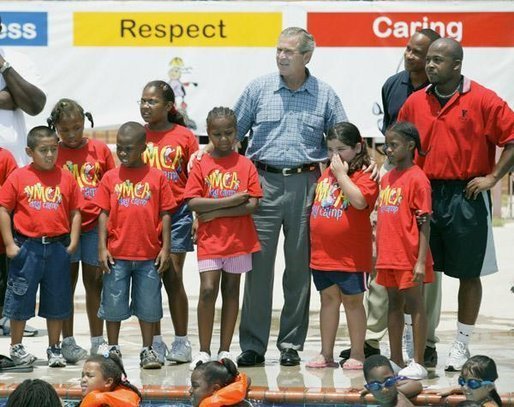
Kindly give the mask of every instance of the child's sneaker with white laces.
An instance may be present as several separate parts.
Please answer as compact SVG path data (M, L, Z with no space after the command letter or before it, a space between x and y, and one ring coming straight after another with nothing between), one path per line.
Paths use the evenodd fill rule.
M173 361L179 363L187 363L192 361L192 353L191 344L189 340L176 340L171 344L171 348L166 358L169 361Z
M86 350L76 344L74 337L68 337L63 339L62 344L61 351L63 355L67 362L71 363L75 363L82 359L86 358L88 354Z
M238 365L237 361L230 352L224 351L222 351L218 353L217 357L217 361L221 362L222 359L228 359L232 361L237 368L238 366Z
M424 367L413 360L405 367L398 372L398 376L402 376L414 380L422 380L428 378L428 371Z
M62 352L61 348L57 345L53 345L53 346L47 348L47 352L48 364L49 367L65 367L66 365L66 360L63 355Z
M467 345L459 341L455 341L452 345L449 351L449 355L445 367L445 371L460 371L465 362L470 358L470 352Z
M206 352L199 352L192 360L192 361L189 366L189 369L192 371L200 364L209 362L211 360L211 356Z
M140 366L144 369L161 369L161 364L158 357L157 353L151 348L153 347L149 347L144 349L143 349L140 354Z
M30 366L38 359L33 355L27 352L23 344L19 343L20 344L10 345L10 357L16 365L21 365Z
M158 356L159 362L163 365L165 364L166 356L168 353L168 348L166 344L162 341L157 341L159 342L153 342L152 344L152 348Z

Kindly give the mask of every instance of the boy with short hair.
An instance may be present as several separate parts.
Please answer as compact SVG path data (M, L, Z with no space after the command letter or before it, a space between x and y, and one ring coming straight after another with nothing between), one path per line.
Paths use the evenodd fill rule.
M146 132L144 127L134 122L127 122L120 127L117 136L117 153L121 166L106 173L100 182L95 199L96 203L102 210L99 219L99 259L104 273L101 303L98 316L107 321L108 351L121 356L118 341L121 322L134 314L138 317L142 334L143 346L140 356L140 367L147 369L157 369L162 367L157 355L152 348L153 332L153 324L162 318L161 273L167 268L170 249L170 216L169 212L177 208L169 184L162 172L145 164L141 156L146 148ZM132 302L129 307L130 283L132 278Z
M0 228L5 244L7 257L11 258L3 315L10 319L11 337L10 355L16 365L31 365L37 358L25 350L22 340L26 320L34 316L38 286L40 287L39 310L38 315L47 320L49 345L47 353L49 367L64 367L67 363L62 355L59 342L63 321L71 315L71 307L70 254L76 249L79 239L81 219L79 208L81 196L79 188L71 174L55 166L57 156L58 140L56 134L48 127L38 126L28 132L26 152L32 159L32 163L16 170L10 175L0 190ZM10 212L13 212L14 232L11 226Z

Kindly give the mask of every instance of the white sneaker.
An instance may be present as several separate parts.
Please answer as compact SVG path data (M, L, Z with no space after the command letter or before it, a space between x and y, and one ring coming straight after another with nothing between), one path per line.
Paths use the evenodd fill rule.
M232 361L237 368L238 366L238 365L237 361L230 352L224 351L222 351L218 353L217 357L217 361L221 362L222 359L228 359Z
M414 356L413 331L412 326L413 325L405 324L404 328L403 339L403 343L404 347L407 357L408 360L413 360Z
M67 362L71 363L75 363L82 359L86 358L88 354L86 350L76 344L74 337L68 337L63 339L61 347L62 357L63 355Z
M402 376L409 379L418 380L422 380L428 378L428 372L422 365L417 363L413 359L408 365L408 366L402 369L398 372L398 376Z
M66 360L62 353L62 351L58 344L47 348L47 352L48 364L49 367L66 367Z
M391 360L389 360L392 368L395 375L399 375L398 374L402 368L393 361Z
M465 362L470 358L470 353L467 345L459 341L455 341L452 345L449 351L449 355L445 367L445 371L460 371Z
M106 352L108 353L108 345L104 338L102 341L103 342L93 344L90 349L90 355L102 354Z
M166 357L168 353L168 348L166 344L162 341L158 341L160 342L155 342L152 344L152 348L157 355L158 357L159 362L163 365L165 364Z
M209 362L211 360L211 356L208 353L204 352L199 352L193 359L188 368L192 371L200 364Z
M10 348L10 357L16 365L24 365L29 366L33 364L37 360L36 356L31 354L26 351L24 345L20 343L21 344L11 345Z
M186 363L192 361L192 353L191 344L189 340L183 341L179 341L175 340L171 345L171 349L168 354L166 358L169 361L173 361L179 363Z

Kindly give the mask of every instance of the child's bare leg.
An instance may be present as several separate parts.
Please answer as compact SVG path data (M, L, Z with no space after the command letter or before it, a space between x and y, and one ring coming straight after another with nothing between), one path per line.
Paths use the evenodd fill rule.
M62 329L63 339L68 337L73 336L74 332L73 326L74 316L74 295L78 279L79 267L79 261L70 265L71 280L72 288L72 297L71 312L72 310L71 316L67 319L63 321Z
M397 288L387 287L389 304L388 315L388 328L389 334L391 355L390 359L398 365L403 368L404 364L402 349L402 338L404 326L404 302L402 294Z
M46 321L48 333L48 338L49 346L52 346L58 344L60 340L60 337L63 327L64 320L50 319L47 318Z
M198 318L198 324L200 347L200 351L210 353L210 347L212 336L216 300L218 295L221 275L221 270L217 270L213 271L208 271L200 273L201 284L200 289L200 293L197 310Z
M347 322L351 344L351 359L355 359L363 362L365 358L364 353L364 345L366 330L366 315L363 300L364 294L349 295L341 294Z
M22 343L22 340L26 322L25 320L15 320L11 319L10 322L10 329L11 345Z
M96 337L103 336L103 326L104 322L97 315L100 306L102 285L102 273L99 267L83 263L82 264L82 278L85 289L86 297L86 309L88 318L91 337Z
M342 300L340 288L335 284L321 291L320 328L322 346L321 349L321 354L324 358L326 362L333 362L333 353L335 340L339 324L339 318L341 302Z
M219 351L229 351L239 310L240 279L241 275L232 273L222 272L221 286L222 298L221 331L220 329L220 346Z
M118 345L120 328L121 326L121 321L106 321L107 334L108 340L108 344L111 345Z
M168 302L172 321L176 337L177 336L186 336L188 331L188 298L183 283L183 270L186 254L185 252L181 253L171 253L170 256L171 263L169 268L163 275L163 281L168 297ZM158 333L156 335L160 334L160 328Z
M424 353L426 344L427 332L427 320L422 289L422 285L404 290L404 298L412 317L414 350L414 360L419 364L424 365Z
M153 322L147 322L140 319L139 318L139 323L142 336L143 347L148 347L152 345L152 342L154 333L154 329L155 323Z

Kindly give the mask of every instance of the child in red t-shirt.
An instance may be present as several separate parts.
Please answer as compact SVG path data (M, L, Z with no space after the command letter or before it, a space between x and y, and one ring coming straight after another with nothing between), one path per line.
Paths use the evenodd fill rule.
M94 202L102 209L99 218L99 257L101 266L104 272L101 302L98 316L107 322L108 350L121 356L118 340L121 322L133 315L137 316L141 328L143 347L140 354L140 364L142 368L149 369L161 368L161 363L152 346L154 324L162 318L161 281L161 274L168 266L170 243L170 214L176 207L168 182L162 172L145 164L142 159L142 155L146 148L144 127L134 121L121 125L117 135L117 153L121 166L106 173L100 182ZM132 300L129 306L129 296Z
M210 351L215 305L221 281L223 303L221 320L220 345L217 360L228 358L237 363L229 352L239 308L239 288L241 274L250 271L252 267L251 254L260 250L260 245L251 215L255 210L262 194L256 169L250 160L233 151L237 130L235 113L230 108L218 107L210 111L207 118L207 132L214 149L200 161L196 161L189 176L184 197L191 209L197 213L199 224L197 232L198 252L198 260L201 283L197 312L199 329L200 353L196 355L190 365L192 371L198 363L208 362L211 357Z
M188 326L188 299L183 283L183 269L186 253L194 250L192 235L193 216L187 205L183 201L183 195L188 176L187 165L192 154L198 150L198 142L193 133L185 127L184 117L175 109L175 96L170 85L163 81L156 80L148 83L144 88L140 101L140 113L146 124L147 148L142 157L145 163L162 171L169 182L173 194L179 208L172 214L171 223L171 243L170 266L163 274L163 281L168 297L169 306L175 333L175 338L166 359L179 363L191 362L191 345L187 336ZM167 348L162 339L160 323L156 327L152 346L163 362L166 356Z
M79 204L81 200L79 187L69 172L63 170L55 165L58 151L58 137L49 127L40 126L34 128L28 133L26 153L33 159L32 164L14 171L5 182L0 192L0 228L5 243L7 256L11 259L9 266L9 276L4 308L4 316L10 318L11 340L10 356L17 365L32 365L36 357L27 352L21 342L26 321L34 315L38 286L40 290L38 315L47 319L49 346L47 350L48 363L49 367L62 367L66 365L59 343L63 321L70 317L72 301L70 267L70 255L78 246L81 220ZM11 226L10 212L13 212L14 234Z
M351 344L350 358L343 364L343 369L362 369L364 358L363 352L366 326L366 317L362 299L367 288L367 273L372 272L372 231L370 218L378 193L378 184L361 170L364 165L369 167L370 161L365 142L356 126L350 123L344 122L335 125L327 134L327 143L330 165L323 173L318 181L310 217L311 265L314 282L321 296L320 324L321 328L322 348L319 355L307 363L308 368L338 367L333 358L333 350L339 322L340 307L342 302L345 309Z
M392 362L401 367L404 365L402 350L402 335L404 327L404 303L411 314L414 340L414 358L406 368L400 370L399 375L414 379L423 379L427 377L427 370L423 367L427 330L427 320L422 291L423 283L433 282L432 260L428 246L430 225L426 220L418 226L416 216L431 214L431 187L428 179L421 169L413 163L415 150L422 154L418 131L411 123L400 122L393 125L385 132L385 151L390 161L395 167L382 178L380 195L377 204L377 259L375 267L378 271L377 282L387 288L389 302L388 325Z
M93 124L92 114L85 111L76 101L68 99L60 99L54 107L47 121L50 127L55 129L60 139L56 166L69 171L78 183L84 200L81 210L82 222L80 241L77 251L71 256L71 267L72 289L74 294L78 278L79 262L82 261L82 278L86 295L86 309L89 322L91 338L91 354L96 354L100 346L107 343L103 337L103 321L98 318L97 314L100 303L100 298L102 286L102 274L98 260L98 240L97 219L101 209L93 203L98 185L104 173L115 167L114 160L111 152L105 143L99 140L89 139L83 136L85 117ZM67 361L73 363L86 357L88 352L76 344L73 334L73 313L71 318L65 321L63 328L62 352Z

